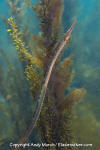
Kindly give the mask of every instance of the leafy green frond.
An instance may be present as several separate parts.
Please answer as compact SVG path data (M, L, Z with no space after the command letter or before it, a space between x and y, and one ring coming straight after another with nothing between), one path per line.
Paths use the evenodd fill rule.
M36 55L31 56L33 55L32 54L28 52L29 51L25 48L25 44L22 40L20 36L21 33L18 30L18 28L15 23L12 17L11 16L8 20L9 26L10 24L10 29L8 29L8 32L10 32L12 36L14 43L16 49L18 50L20 58L21 58L21 60L25 61L27 65L26 66L25 72L26 74L26 79L30 81L29 82L31 86L31 91L34 93L31 95L35 95L35 94L37 90L40 86L40 82L42 77L42 70L41 70L43 65L41 60L36 57Z

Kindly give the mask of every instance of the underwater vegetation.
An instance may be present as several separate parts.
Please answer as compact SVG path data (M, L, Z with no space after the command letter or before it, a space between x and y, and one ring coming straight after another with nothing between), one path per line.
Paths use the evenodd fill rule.
M44 0L46 1L40 1L40 3L35 5L35 6L30 3L29 3L33 10L37 11L37 16L40 18L41 36L32 35L32 38L33 42L37 42L39 43L35 43L37 47L35 51L33 46L33 52L29 52L25 47L25 44L21 38L20 35L21 34L18 30L18 25L17 27L12 17L7 20L10 26L8 30L11 34L13 38L14 42L14 44L19 53L21 60L25 62L25 70L26 78L29 82L31 87L31 92L33 96L33 98L35 97L37 92L43 83L40 81L45 80L47 81L45 82L44 83L44 87L43 87L41 92L40 97L45 98L43 107L42 110L38 124L38 125L40 132L42 142L49 143L55 143L64 142L71 143L71 139L70 129L67 129L69 117L71 113L72 106L84 96L85 90L84 88L80 89L75 89L71 91L66 95L65 93L69 85L72 80L74 74L70 68L72 64L72 61L73 57L65 58L61 62L61 60L58 61L53 71L52 76L48 71L47 75L47 79L49 74L50 82L48 86L46 98L44 96L44 95L46 91L45 87L48 81L46 79L43 79L46 73L46 71L49 67L47 66L51 63L50 67L51 66L53 67L51 61L55 51L55 49L57 49L59 42L59 28L61 24L62 7L63 7L62 1L50 1ZM41 105L42 101L38 102L38 98L36 102L36 103L40 103L40 107L37 106L35 109L37 109L32 121L33 123L35 122L33 121L38 119L39 114L37 113L41 111L42 103ZM23 137L20 139L18 143L23 143L28 137L29 133L27 132L32 132L31 130L34 126L34 124L33 124ZM66 44L66 40L69 40L70 33L72 29L72 26L69 31L67 33L65 37L64 43ZM58 56L54 55L54 59L60 55L59 51L56 52ZM63 45L59 46L58 50L64 47L61 46ZM59 149L58 145L57 147L56 145L55 149ZM59 92L58 94L58 90L62 90ZM56 11L55 9L56 6ZM68 38L67 36L68 33Z
M29 121L30 121L30 117L32 113L32 104L33 104L32 100L29 95L29 93L27 89L27 85L25 82L25 78L23 78L23 74L17 67L13 66L11 62L8 61L10 60L6 58L6 54L3 54L3 57L5 61L7 66L7 71L3 70L1 62L0 65L0 73L1 71L0 78L0 138L1 136L0 143L0 149L10 149L9 144L11 142L19 139L19 138L23 133L26 129ZM27 112L27 113L22 119L22 115L25 114L26 110ZM26 106L29 105L29 107Z
M15 17L16 25L12 18L7 19L10 26L7 25L7 20L4 18L2 18L6 25L8 29L7 30L13 38L13 43L18 52L20 59L22 62L23 70L25 70L26 79L29 81L30 91L31 91L32 99L35 101L34 104L37 103L37 99L35 99L43 83L42 80L46 80L44 78L55 51L57 48L59 43L60 37L61 22L63 6L63 2L58 0L52 1L45 0L43 1L41 0L39 4L33 5L28 1L25 2L33 8L37 13L37 17L40 17L40 22L41 34L37 35L27 33L31 36L31 43L35 43L31 47L31 51L29 50L30 46L28 44L27 34L22 34L25 32L20 32L20 26L21 22L20 22L22 15L20 15L20 1L7 1L8 4L11 10L12 15ZM37 122L40 136L42 142L51 143L56 143L61 142L66 143L71 143L73 140L71 131L70 127L71 113L74 104L82 98L85 92L85 88L79 89L74 89L69 92L67 91L69 86L72 81L74 73L71 68L72 64L73 56L68 57L63 59L64 60L59 59L56 64L51 75L50 82L47 91L43 106L38 123ZM23 121L19 114L23 114L23 111L29 109L29 100L26 99L27 92L21 90L25 89L25 85L23 79L24 74L19 75L20 71L12 65L7 58L6 54L2 52L5 59L6 60L10 70L8 71L7 78L11 77L11 81L7 80L6 82L3 75L0 77L4 79L3 80L1 91L8 104L10 108L9 117L11 117L12 121L18 118L13 126L14 130L12 129L10 124L9 124L11 131L9 129L8 138L10 139L9 133L13 138L18 134L18 138L14 138L17 139L22 136L22 129L25 130L27 124L31 119L27 120L33 116L26 115L26 119L25 117ZM16 100L15 96L13 97L14 92L18 95ZM3 86L7 85L7 81L9 81L8 88ZM55 147L56 150L61 148ZM24 102L24 110L22 109ZM10 73L14 74L12 77ZM7 90L8 93L4 94ZM24 96L26 98L21 98ZM20 110L19 108L20 103ZM18 111L21 110L22 112ZM17 107L18 103L18 109ZM31 103L32 105L32 100ZM1 106L3 109L2 105Z
M51 63L53 59L54 54L56 54L60 42L63 36L62 34L63 28L62 24L63 2L62 0L40 0L38 3L34 4L29 0L22 1L18 0L7 0L10 11L9 18L5 18L1 16L2 19L5 24L8 33L7 35L10 43L14 45L13 50L17 49L18 56L21 63L21 67L20 69L15 66L12 67L12 63L10 63L9 58L7 60L7 54L1 51L5 61L9 66L8 73L0 67L0 79L1 85L0 92L3 97L6 101L5 102L0 102L1 111L6 113L2 115L4 119L9 121L6 128L8 132L5 137L5 133L1 133L2 139L8 139L3 143L7 143L5 147L0 147L3 149L9 149L8 143L11 141L17 142L23 139L24 133L27 132L33 116L38 104L38 96L40 95L43 83L45 82L47 73ZM85 92L85 88L77 88L71 89L70 86L73 82L73 78L75 73L72 69L74 56L69 56L65 57L60 56L55 65L51 74L50 79L39 118L37 122L36 127L32 132L28 140L34 142L35 140L40 142L49 143L60 143L58 142L67 143L71 143L75 142L78 132L83 132L80 127L80 123L78 123L78 119L74 120L75 138L72 128L72 119L73 121L72 112L75 105L84 96ZM34 26L35 24L33 11L36 15L39 21L40 28L38 33L34 34L34 27L31 31L29 23L30 23L30 19ZM67 14L66 19L71 26L72 21L70 14ZM47 148L45 147L41 149L49 149L60 150L61 148L57 146L53 148ZM32 11L31 16L25 15L25 10L27 13L27 9ZM84 119L82 123L83 127L85 126L84 122L85 118L89 123L88 118L84 117ZM0 125L2 125L0 130L2 130L4 122L1 119ZM81 107L76 107L81 113L82 106L77 105ZM65 150L74 149L71 147L64 147ZM94 116L90 120L94 120L93 124L93 128L96 120L95 120ZM65 50L71 44L69 39L69 44L65 46ZM71 5L72 1L69 3L65 0L66 5ZM78 117L79 111L75 113ZM38 138L36 135L38 129ZM99 129L99 122L98 124L98 131ZM88 131L90 134L91 132L89 129ZM35 135L37 139L34 139ZM84 137L80 137L81 140ZM77 130L80 129L81 131Z
M80 143L84 142L85 143L91 143L93 144L92 148L86 148L89 149L94 150L94 149L98 150L100 146L99 140L100 136L100 131L99 133L100 127L100 115L99 117L100 111L100 77L99 79L100 73L100 45L98 40L100 36L100 30L99 7L100 5L98 0L97 1L93 0L94 1L87 0L89 1L80 1L81 5L80 6L79 20L78 24L75 28L73 36L73 41L71 51L75 56L75 67L76 75L75 73L76 80L73 81L75 85L80 87L81 85L85 85L87 90L87 93L81 102L75 106L75 108L74 113L75 113L77 117L73 122L73 127L75 123L75 125L74 129L75 133L75 137L76 137L78 142ZM83 148L79 148L81 149L85 149L84 146ZM73 48L74 49L76 50L74 52ZM79 9L79 7L76 8ZM74 37L78 36L77 37L77 38Z
M89 100L91 98L91 100L95 98L94 97L89 97L88 95L88 99L86 99L86 96L83 100L78 106L77 104L75 111L74 109L73 122L72 120L73 126L73 132L75 133L73 133L76 138L76 141L80 143L90 143L94 145L91 147L82 147L79 149L83 150L85 149L88 150L98 150L98 149L100 145L98 138L100 138L100 121L95 117L95 113L93 112L93 108L92 104L87 103L87 100Z

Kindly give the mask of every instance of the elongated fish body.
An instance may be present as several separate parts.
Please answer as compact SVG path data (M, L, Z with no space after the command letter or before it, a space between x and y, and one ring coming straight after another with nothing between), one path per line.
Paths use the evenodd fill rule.
M24 136L19 140L18 144L21 144L25 142L33 130L39 117L43 104L46 92L50 78L53 68L56 62L56 61L63 50L65 46L69 40L71 34L74 26L76 22L76 20L75 20L72 25L67 32L64 37L62 41L62 43L61 41L56 52L52 60L47 73L44 84L43 84L40 94L38 98L37 103L34 114L33 115L31 125L30 125L28 130L26 132ZM13 150L17 150L19 148L17 147Z

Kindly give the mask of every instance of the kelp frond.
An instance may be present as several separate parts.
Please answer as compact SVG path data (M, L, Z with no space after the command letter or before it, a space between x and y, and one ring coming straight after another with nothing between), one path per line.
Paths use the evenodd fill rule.
M65 99L62 99L62 102L61 100L58 106L58 108L60 111L64 111L67 107L67 111L72 111L73 106L79 101L81 100L79 99L82 99L86 92L85 88L80 88L82 89L75 89L70 92L69 93L68 95L63 98Z
M31 0L25 0L28 5L32 7L32 9L36 11L38 18L39 16L40 21L40 25L42 33L43 43L45 45L46 51L48 58L48 62L49 60L50 55L52 56L53 53L58 43L57 42L59 41L60 37L61 23L62 12L63 8L63 4L62 0L50 0L52 1L44 0L40 0L40 3L39 3L35 5L31 5L33 4L29 1Z
M20 37L21 34L18 30L18 28L15 23L13 18L11 16L8 20L8 24L10 25L10 29L7 30L9 33L10 31L13 38L15 47L16 47L16 50L17 48L19 53L22 57L24 54L24 56L28 63L31 62L32 62L32 55L28 53L27 49L25 47L25 43L23 42L22 41Z
M31 81L30 82L31 88L30 88L33 93L32 95L34 95L36 90L40 87L41 80L42 74L42 67L43 65L41 60L34 56L30 53L28 51L25 47L25 43L22 40L20 36L22 33L21 34L18 30L18 28L15 23L13 18L11 16L8 20L9 26L10 24L10 29L8 29L8 33L9 31L12 36L14 43L16 49L18 50L19 56L21 59L21 60L25 61L27 65L26 64L26 68L25 71L27 80Z

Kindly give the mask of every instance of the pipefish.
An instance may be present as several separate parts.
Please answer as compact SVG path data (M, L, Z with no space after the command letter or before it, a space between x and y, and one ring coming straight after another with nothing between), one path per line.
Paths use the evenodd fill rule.
M45 80L42 86L40 94L38 98L35 111L33 115L31 123L28 129L24 135L18 142L18 144L21 144L25 142L28 138L32 132L35 126L40 114L43 104L46 93L46 92L50 78L53 68L56 62L56 61L63 50L65 46L68 42L72 32L74 26L76 22L76 20L75 20L69 29L64 36L58 47L54 56L49 66L49 68L47 72ZM17 147L13 150L17 150L19 148Z

